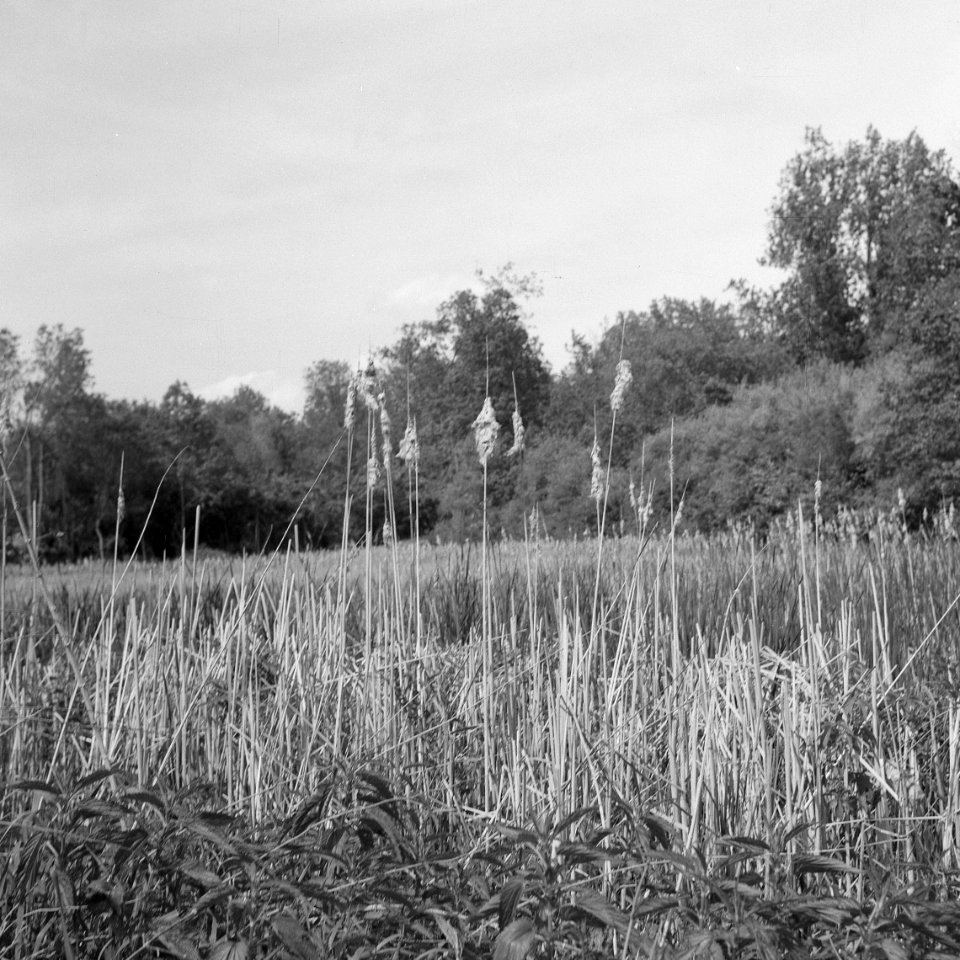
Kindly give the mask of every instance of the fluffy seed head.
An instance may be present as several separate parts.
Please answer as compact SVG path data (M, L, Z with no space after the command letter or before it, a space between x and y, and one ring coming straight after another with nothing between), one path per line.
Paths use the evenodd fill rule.
M591 461L592 467L590 496L599 504L602 498L603 492L603 471L600 458L600 449L598 441L595 434L595 436L591 452Z
M630 362L626 360L621 360L617 362L615 382L614 388L611 394L610 401L611 408L614 413L619 412L622 407L625 394L633 378Z
M389 520L385 520L382 532L383 544L390 547L394 541L393 530Z
M507 454L508 458L523 452L525 442L525 430L518 407L516 407L512 415L513 437L513 443Z
M118 522L122 522L124 520L126 512L125 499L124 491L121 486L118 493L117 512Z
M493 452L500 428L498 424L490 397L487 396L480 413L473 423L476 448L480 463L485 466Z
M380 478L380 464L375 453L368 459L367 468L367 483L368 487L372 488L376 486Z
M420 455L420 449L415 418L407 421L407 425L405 431L399 445L398 454L399 459L400 459L409 465L418 466Z
M376 412L378 408L378 404L376 386L376 369L372 361L370 361L364 371L360 379L358 386L358 391L362 397L367 409L372 413Z
M359 372L350 377L347 389L344 424L346 430L351 433L354 428L356 412L356 407L358 392L358 384Z

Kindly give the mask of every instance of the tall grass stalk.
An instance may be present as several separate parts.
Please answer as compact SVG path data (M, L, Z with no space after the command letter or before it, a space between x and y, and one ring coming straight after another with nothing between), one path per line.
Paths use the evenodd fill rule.
M493 454L499 432L499 427L489 395L486 395L482 408L473 424L475 445L483 473L481 548L481 650L480 691L482 710L483 774L483 808L488 814L493 811L494 779L494 746L495 728L493 720L494 700L493 652L493 633L491 625L490 584L488 573L488 524L487 517L488 461Z

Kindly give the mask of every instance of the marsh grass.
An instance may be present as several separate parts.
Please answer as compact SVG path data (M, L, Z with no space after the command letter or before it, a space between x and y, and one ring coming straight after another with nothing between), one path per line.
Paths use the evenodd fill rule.
M956 845L960 816L960 708L957 701L960 547L950 536L922 539L878 527L870 540L847 538L801 516L763 542L743 530L708 539L668 531L583 543L523 542L440 548L421 543L361 544L329 556L287 551L270 557L204 559L195 548L175 563L52 571L7 569L0 660L0 775L3 779L0 949L4 956L289 957L645 957L956 956L960 951ZM369 461L378 448L372 407L364 429ZM366 500L382 495L371 476ZM35 603L41 576L46 606Z

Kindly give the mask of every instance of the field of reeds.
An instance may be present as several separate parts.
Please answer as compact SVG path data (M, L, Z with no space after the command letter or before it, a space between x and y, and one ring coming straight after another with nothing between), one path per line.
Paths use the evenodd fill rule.
M956 956L960 948L956 831L960 825L960 705L957 697L960 543L884 533L857 543L801 525L760 542L743 532L711 539L665 535L579 543L514 543L467 547L381 547L340 558L306 555L132 566L124 575L96 567L54 573L7 570L1 669L0 758L3 782L0 950L4 956L337 957Z
M610 538L602 530L603 469L597 455L599 538L576 542L526 540L445 547L371 536L330 556L288 550L254 558L206 557L188 549L175 563L5 568L0 649L0 957L411 958L952 957L960 956L960 697L960 545L948 525L922 536L887 518L823 520L815 505L762 536L740 529L710 538L645 527L641 503L635 535ZM477 424L481 466L492 449ZM368 454L370 491L379 478Z

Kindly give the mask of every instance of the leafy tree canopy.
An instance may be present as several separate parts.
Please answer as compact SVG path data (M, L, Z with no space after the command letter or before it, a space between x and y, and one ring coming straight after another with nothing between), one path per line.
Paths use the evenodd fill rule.
M944 151L931 151L915 131L902 141L886 140L871 126L864 140L837 149L818 129L807 129L804 148L785 168L771 214L765 263L787 270L787 279L769 302L780 333L799 361L818 356L841 362L861 362L869 351L882 351L900 339L904 317L926 283L949 275L960 266L960 189Z

